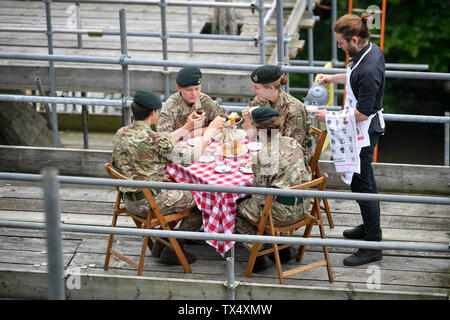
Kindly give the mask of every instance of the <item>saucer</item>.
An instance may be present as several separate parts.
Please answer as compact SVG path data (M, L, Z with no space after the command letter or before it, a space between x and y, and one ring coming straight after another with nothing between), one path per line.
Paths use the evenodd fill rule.
M187 143L191 146L195 146L200 140L201 142L202 137L201 136L197 136L199 137L196 137L189 139Z
M199 160L198 161L200 162L207 163L215 161L215 157L214 155L210 155L208 156L201 156Z
M231 171L232 169L233 168L227 165L223 164L224 165L219 165L214 168L215 171L219 173L226 173Z
M251 166L247 166L243 165L244 166L240 166L239 169L240 172L248 174L249 173L253 173L252 168Z
M253 151L257 151L261 149L262 148L262 144L258 142L249 142L246 146L248 150Z

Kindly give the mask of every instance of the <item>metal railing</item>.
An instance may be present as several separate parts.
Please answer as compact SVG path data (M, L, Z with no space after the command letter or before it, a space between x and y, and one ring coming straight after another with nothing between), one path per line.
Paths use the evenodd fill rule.
M92 105L105 106L124 109L127 108L129 113L132 100L128 99L117 100L111 99L75 98L76 97L55 97L39 96L19 95L1 94L0 92L0 101L19 102L26 102L46 104L48 103L55 104L69 104ZM444 165L449 167L450 157L449 139L450 135L450 114L447 112L445 116L430 116L418 115L396 114L383 114L384 120L389 121L413 122L424 123L431 123L444 124ZM240 112L246 107L235 105L221 105L228 112ZM319 108L324 108L330 110L341 110L341 106L319 106ZM83 133L83 137L87 146L87 132L86 129Z
M401 250L441 252L450 253L450 244L384 241L377 242L353 240L289 237L283 237L209 233L182 231L173 231L146 229L72 225L61 223L59 188L59 183L148 188L176 190L182 190L216 192L269 195L356 200L363 200L450 205L450 198L438 197L374 194L308 190L289 190L254 187L235 187L211 185L199 185L175 183L134 181L93 178L58 176L58 170L53 168L42 169L42 175L9 173L0 173L0 180L39 181L43 183L46 218L46 223L0 220L0 227L31 229L43 229L47 230L49 298L61 300L65 299L64 283L64 268L62 254L62 241L61 232L66 231L90 233L131 235L142 236L173 237L187 239L271 243L316 246ZM234 279L234 257L227 257L227 280L225 284L229 299L234 299L234 293L236 286Z
M265 6L262 0L247 3L209 2L181 1L149 1L145 0L128 1L124 0L108 1L93 0L81 1L75 1L79 7L79 3L99 3L160 5L162 13L161 19L162 25L162 32L127 32L125 10L120 10L119 14L120 24L120 31L104 30L106 33L120 35L121 41L121 56L116 58L53 55L53 42L52 35L57 32L85 33L90 31L82 30L60 30L52 28L50 5L53 0L45 0L47 27L45 31L48 39L48 55L38 55L14 53L0 53L0 59L49 61L50 96L56 97L56 84L54 62L117 64L122 66L123 99L122 103L123 121L124 125L129 124L131 119L131 111L127 104L130 92L128 65L160 66L164 68L163 77L163 86L164 96L168 98L169 88L168 67L182 67L190 65L208 69L238 70L253 71L259 65L169 61L167 49L167 40L171 35L167 33L165 25L166 16L164 10L165 6L170 5L184 6L188 5L199 6L229 7L259 9L260 33L258 41L262 46L265 41L277 41L278 54L279 58L285 56L284 45L292 40L283 34L283 0L276 0L277 14L277 38L264 39L264 21L263 12L265 8L273 8L273 4ZM135 59L128 57L127 40L127 35L146 36L159 36L163 42L163 60ZM327 68L315 67L311 55L309 55L308 66L286 66L281 58L278 62L283 72L287 74L291 73L310 74L316 73L333 74L345 72L345 69L337 68ZM450 73L441 73L398 71L387 70L386 78L397 78L443 80L450 80ZM58 124L56 106L54 102L50 102L52 106L49 117L53 132L54 146L60 147L61 143L58 132ZM219 38L233 40L237 37L248 42L256 38L236 36L212 35L172 34L175 36L191 38L202 37L213 39ZM449 164L449 155L448 139L444 139L445 147L445 165ZM36 32L43 32L43 29L28 28L23 31ZM446 124L445 137L448 137L448 125ZM293 91L306 90L301 88L292 88ZM56 2L75 2L70 0L62 0ZM307 10L311 10L311 2L309 1ZM397 116L396 121L406 121L399 119L403 116ZM332 1L332 6L335 12L335 1ZM413 116L416 120L420 121L425 118L419 118ZM264 50L261 50L261 57L265 56ZM18 30L13 28L6 28L5 30ZM333 61L337 62L333 53ZM433 122L433 119L425 122ZM389 116L385 119L390 120Z

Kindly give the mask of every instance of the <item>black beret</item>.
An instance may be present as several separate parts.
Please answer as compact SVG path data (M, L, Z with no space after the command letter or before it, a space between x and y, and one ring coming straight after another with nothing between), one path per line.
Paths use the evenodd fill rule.
M276 110L270 107L258 107L254 109L253 109L251 113L253 120L253 121L257 122L261 121L266 120L275 116L279 116L279 112Z
M271 83L277 81L283 74L281 70L278 66L272 65L265 65L260 67L259 67L252 72L251 77L251 78L254 83L265 84Z
M176 79L176 83L181 87L187 87L193 85L197 85L201 84L202 78L202 74L199 68L191 66L187 66L180 70L177 75Z
M133 101L141 107L151 109L159 109L162 107L162 103L160 97L148 90L137 90L134 96Z

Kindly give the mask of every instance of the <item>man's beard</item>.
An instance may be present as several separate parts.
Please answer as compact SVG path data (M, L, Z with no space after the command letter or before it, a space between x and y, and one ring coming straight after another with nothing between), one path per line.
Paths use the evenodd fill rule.
M348 53L350 57L354 57L359 51L358 51L357 47L352 46L350 45L348 49Z

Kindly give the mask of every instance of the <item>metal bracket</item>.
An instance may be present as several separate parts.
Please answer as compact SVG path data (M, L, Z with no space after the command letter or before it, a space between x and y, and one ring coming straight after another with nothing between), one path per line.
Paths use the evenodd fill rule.
M259 43L260 43L260 39L259 34L255 34L253 37L254 42L254 46L257 47L258 47Z
M253 15L255 11L255 10L257 7L257 5L256 0L253 0L250 5L251 7L251 11Z
M101 30L88 30L88 36L91 37L103 37L103 31Z
M235 290L235 289L240 283L240 281L234 281L234 283L233 284L229 284L226 280L224 283L224 286L228 288L228 289Z
M124 65L124 60L127 58L131 58L131 57L125 54L122 54L120 57L119 63L120 65Z
M123 97L122 100L122 107L125 108L130 108L127 104L127 99L128 101L127 97Z

